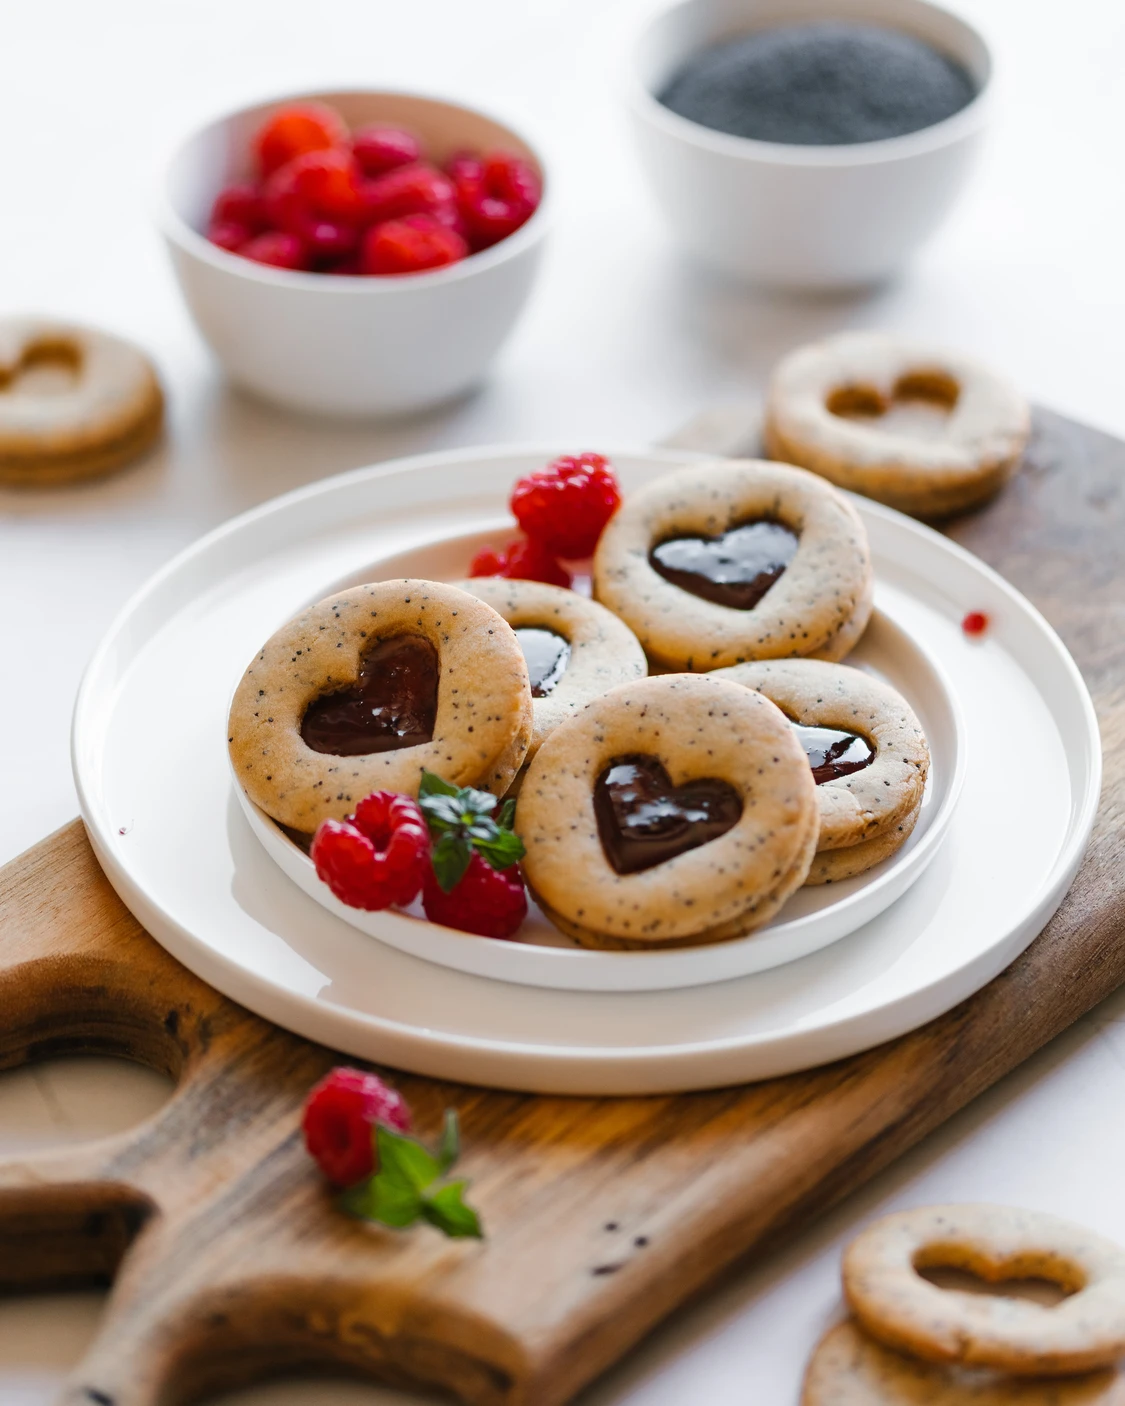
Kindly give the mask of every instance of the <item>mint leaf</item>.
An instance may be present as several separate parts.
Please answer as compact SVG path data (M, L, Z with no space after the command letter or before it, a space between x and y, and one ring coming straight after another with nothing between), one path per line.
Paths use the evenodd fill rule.
M466 839L451 831L442 834L438 842L432 849L431 860L435 876L443 892L448 893L459 883L471 861L472 848Z
M488 792L471 788L465 788L458 794L462 808L466 815L466 824L472 819L474 814L490 814L497 804L496 797Z
M377 1124L375 1133L379 1170L374 1179L389 1186L419 1193L432 1184L447 1168L418 1141L381 1124Z
M462 807L457 798L444 795L437 795L419 800L419 804L432 831L455 830L462 825Z
M445 781L435 773L423 769L419 792L419 800L439 795L450 796L458 796L459 788Z
M499 830L494 840L480 840L475 842L475 848L493 869L500 870L506 869L520 860L526 852L522 839L511 830Z
M443 1174L453 1166L460 1154L460 1143L459 1120L456 1110L446 1109L442 1136L438 1152L438 1160Z
M446 1185L422 1202L422 1217L451 1238L483 1238L483 1230L477 1212L464 1201L463 1196L468 1184L465 1180Z
M395 1228L402 1228L414 1223L425 1214L422 1194L415 1188L388 1182L381 1173L340 1194L338 1203L344 1211L356 1218L373 1221Z
M512 829L516 805L515 799L509 797L503 804L499 813L496 818L496 824L501 829L508 830Z

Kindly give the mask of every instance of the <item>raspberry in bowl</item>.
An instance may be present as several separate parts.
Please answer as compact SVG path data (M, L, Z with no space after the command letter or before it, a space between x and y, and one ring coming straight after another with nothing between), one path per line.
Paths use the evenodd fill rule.
M182 292L201 332L234 382L278 404L305 411L348 416L373 416L416 411L455 397L479 383L524 306L533 282L547 225L546 183L541 158L519 133L473 109L405 93L337 92L293 97L241 110L202 129L181 146L168 167L161 210L164 232Z

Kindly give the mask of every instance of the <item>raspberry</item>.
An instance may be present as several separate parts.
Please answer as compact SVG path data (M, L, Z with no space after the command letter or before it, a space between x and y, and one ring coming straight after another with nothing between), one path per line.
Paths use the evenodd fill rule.
M465 240L454 230L447 227L430 215L416 214L378 224L366 232L361 253L361 270L368 275L395 275L416 273L452 264L465 258L469 251Z
M246 226L232 222L217 222L213 221L208 228L207 237L214 244L230 252L237 252L253 238L253 232Z
M267 213L275 224L303 237L305 223L317 218L337 223L359 223L364 210L359 168L350 153L340 150L312 151L298 157L273 173L266 184L264 201Z
M541 200L541 182L532 165L521 157L507 153L494 153L480 161L464 154L454 158L449 167L454 171L459 205L469 231L470 242L474 250L487 248L512 234L529 219Z
M400 1094L375 1075L352 1068L338 1066L315 1086L306 1100L302 1123L306 1147L327 1178L336 1186L347 1187L363 1180L377 1170L373 1130L376 1123L382 1123L405 1133L411 1126L410 1110Z
M539 581L565 588L570 588L572 579L570 574L541 543L530 539L517 539L499 552L487 547L474 556L469 573L471 577L492 576Z
M435 208L453 205L456 193L453 184L442 172L430 166L419 164L393 170L364 184L363 189L364 218L368 223L377 224L415 214L431 213Z
M267 221L261 193L257 187L248 183L237 183L223 188L215 199L211 213L212 226L225 225L237 225L245 227L251 234L261 233L266 227Z
M972 637L981 636L986 632L990 624L990 617L983 612L977 611L967 612L962 621L962 629L965 634Z
M511 510L526 533L556 555L568 559L580 559L592 554L602 531L621 501L619 486L608 460L595 453L584 453L578 456L564 456L517 482L510 499Z
M245 257L264 264L280 268L297 270L308 268L307 250L301 240L291 233L280 231L270 231L257 236L241 247L238 252Z
M427 874L423 890L423 904L426 915L433 922L486 937L509 938L515 933L527 914L528 906L523 880L517 864L502 870L495 870L475 851L462 878L448 894L442 890L432 870Z
M416 898L429 865L430 842L428 828L416 802L410 797L389 792L375 792L360 802L354 816L345 821L325 820L318 826L310 852L318 874L342 903L369 911L378 911L393 905L404 906Z
M268 176L295 158L309 152L345 145L348 139L347 128L337 111L323 104L309 103L285 108L277 112L258 132L254 144L262 176Z
M364 174L370 177L376 177L396 168L417 163L422 160L422 148L416 136L402 128L375 124L358 129L352 136L352 151Z
M443 169L458 188L464 183L466 186L483 182L484 166L482 159L471 151L461 151L456 153L447 160Z

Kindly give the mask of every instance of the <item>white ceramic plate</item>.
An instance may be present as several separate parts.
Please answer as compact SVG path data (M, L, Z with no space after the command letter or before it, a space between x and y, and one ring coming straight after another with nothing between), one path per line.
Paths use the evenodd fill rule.
M585 950L559 932L533 904L516 942L476 938L426 921L418 904L409 915L394 911L366 912L342 905L318 877L310 858L262 811L252 803L232 776L232 786L250 825L272 859L293 882L328 911L369 936L424 959L460 971L518 984L586 991L635 991L673 989L706 984L763 971L822 949L878 916L923 874L946 835L963 782L965 758L959 709L941 672L914 639L881 609L848 661L887 680L902 692L918 712L931 747L932 768L917 826L900 852L853 880L801 890L768 927L741 939L699 947L653 952L598 952ZM474 552L487 541L503 540L511 531L511 519L497 517L486 532L460 533L404 553L376 557L345 577L325 583L316 599L361 582L405 576L433 580L462 579Z
M512 481L558 452L551 446L435 455L366 469L312 486L234 520L171 561L125 608L92 660L78 698L73 736L74 772L91 840L114 886L148 929L180 960L234 999L304 1035L362 1057L442 1077L521 1089L581 1093L646 1093L733 1083L795 1070L865 1049L921 1024L978 989L1026 946L1058 905L1077 868L1092 825L1100 783L1100 745L1092 705L1076 669L1057 637L1028 603L988 569L942 537L886 509L860 500L876 560L878 608L937 663L963 710L967 765L963 797L935 860L901 899L840 943L760 974L685 989L621 993L521 988L435 965L362 934L280 879L236 799L221 738L232 684L265 635L330 584L353 578L390 551L408 554L491 522ZM614 456L626 490L695 456L652 451ZM990 612L994 625L983 641L965 640L958 623L969 608Z

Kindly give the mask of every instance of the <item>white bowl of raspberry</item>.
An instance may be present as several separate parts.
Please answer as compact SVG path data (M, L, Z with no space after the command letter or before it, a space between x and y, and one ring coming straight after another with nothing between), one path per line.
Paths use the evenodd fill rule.
M217 119L182 142L168 165L161 196L160 221L183 296L202 334L233 382L275 403L306 412L353 417L410 413L456 397L479 384L524 307L536 273L548 221L544 169L539 153L517 132L479 111L430 98L394 92L328 92L268 101Z

